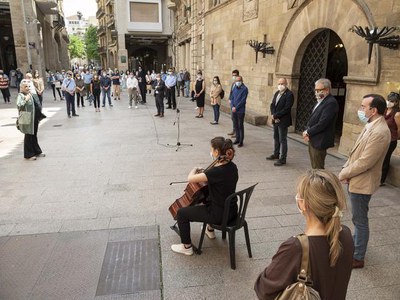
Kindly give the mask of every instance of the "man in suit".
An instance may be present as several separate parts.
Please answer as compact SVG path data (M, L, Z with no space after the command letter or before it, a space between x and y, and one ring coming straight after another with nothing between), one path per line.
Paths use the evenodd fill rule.
M355 250L353 258L353 268L363 268L365 255L369 238L369 230L368 217L369 203L372 195L379 187L383 162L390 143L391 137L390 131L383 116L386 109L386 104L385 100L382 96L374 94L370 94L363 97L361 107L358 113L359 118L362 123L366 124L350 153L350 155L339 175L339 179L344 183L348 183L348 191L350 198L352 209L352 221L355 227L353 239L354 237Z
M335 130L336 120L339 108L337 101L330 93L331 83L329 79L321 78L315 82L315 95L317 100L317 104L314 107L311 115L306 127L306 129L303 133L303 137L306 142L308 142L311 165L313 169L324 169L327 149L334 146Z
M287 139L288 127L292 125L291 109L294 102L294 98L293 94L287 87L288 84L286 78L279 78L278 81L278 91L274 95L270 108L272 120L274 131L274 153L266 158L268 160L278 160L273 164L276 166L281 166L286 164L287 152Z
M231 102L232 94L232 92L235 86L236 78L238 75L239 77L239 70L236 69L232 71L232 82L229 97L228 101L230 105ZM232 114L231 113L232 125L232 132L231 132L227 134L231 136L231 138L236 138L235 126L235 122Z
M165 85L164 81L161 80L161 76L162 75L158 74L156 76L156 82L154 87L155 91L154 93L157 110L157 114L154 116L164 117L164 101L163 103L165 89Z

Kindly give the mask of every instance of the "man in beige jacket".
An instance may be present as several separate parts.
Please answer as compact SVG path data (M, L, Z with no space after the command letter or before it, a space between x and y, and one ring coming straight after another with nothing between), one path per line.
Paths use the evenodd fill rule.
M386 109L386 103L384 98L379 95L371 94L363 97L362 103L358 113L359 120L366 124L364 128L351 151L348 159L339 175L339 179L343 182L348 184L348 190L352 207L352 220L355 227L353 239L354 237L355 250L353 260L353 268L364 268L364 259L367 247L369 236L368 211L369 202L372 195L379 187L382 166L384 158L389 146L390 140L390 131L383 116Z

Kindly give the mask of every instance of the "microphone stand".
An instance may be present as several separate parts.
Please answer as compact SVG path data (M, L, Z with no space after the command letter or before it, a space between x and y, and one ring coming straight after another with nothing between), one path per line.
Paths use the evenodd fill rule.
M180 112L181 112L179 108L180 106L181 97L179 97L179 99L176 111L176 116L173 125L175 126L176 122L177 124L177 142L175 145L171 144L167 144L167 147L176 147L176 150L174 151L178 151L181 147L188 147L193 146L193 144L187 143L181 143L180 140Z

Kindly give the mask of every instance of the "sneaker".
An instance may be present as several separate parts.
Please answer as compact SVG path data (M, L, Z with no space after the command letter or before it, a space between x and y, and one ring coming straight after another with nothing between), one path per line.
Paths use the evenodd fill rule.
M131 107L133 106L128 106L129 109L133 108Z
M136 104L135 109L138 109L138 106Z
M281 166L286 164L286 159L281 159L277 160L274 164L274 166Z
M214 229L213 230L209 230L209 229L207 225L205 233L209 239L215 239L216 237ZM203 229L203 225L202 224L201 229Z
M190 256L193 255L193 247L187 248L183 245L185 244L173 244L175 245L171 245L171 249L173 252L182 254Z

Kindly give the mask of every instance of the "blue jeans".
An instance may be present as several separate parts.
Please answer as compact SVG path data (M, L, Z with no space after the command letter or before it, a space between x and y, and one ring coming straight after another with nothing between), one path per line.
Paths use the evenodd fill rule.
M274 155L278 157L280 153L280 159L286 160L288 148L287 147L287 139L288 127L284 126L279 126L276 124L274 124Z
M191 81L186 81L184 82L185 90L185 96L188 97L189 97L190 82Z
M102 89L103 96L102 101L104 107L105 105L106 97L107 95L109 105L111 106L112 105L111 100L111 88L107 89L109 90Z
M236 140L234 140L240 143L238 144L243 144L244 136L244 121L245 113L232 112L232 118L233 122L234 130L236 134Z
M220 114L220 105L218 104L216 104L211 107L213 107L214 115L214 121L218 123Z
M354 258L358 260L364 260L365 255L369 238L369 228L368 217L369 203L372 195L358 194L349 192L350 199L352 207L352 221L355 227L353 236L355 249L354 254Z

